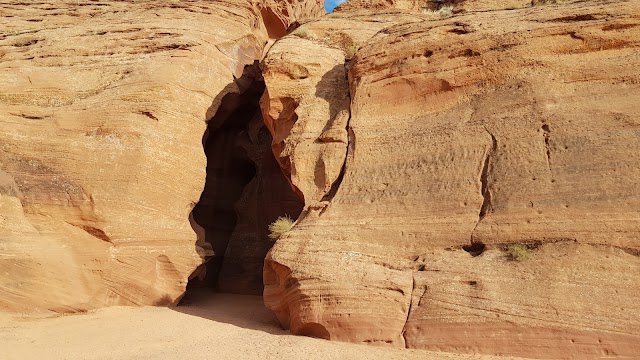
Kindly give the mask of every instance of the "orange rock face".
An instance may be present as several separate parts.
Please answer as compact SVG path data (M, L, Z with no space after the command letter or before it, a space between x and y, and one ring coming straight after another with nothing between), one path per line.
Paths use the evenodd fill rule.
M640 5L637 1L483 0L428 2L408 0L351 0L325 18L322 1L266 0L97 2L68 0L56 4L3 1L0 23L0 310L73 312L111 305L173 304L180 299L190 278L212 276L221 291L259 293L264 280L264 302L293 333L351 342L455 352L546 358L638 357L640 349L640 156L636 148L640 140ZM279 239L269 253L268 224L282 213L298 218L293 229Z
M272 118L276 153L289 155L292 183L304 193L306 208L293 230L278 240L265 261L265 303L293 333L346 341L442 350L546 358L591 358L610 355L632 358L640 353L640 306L635 299L640 292L640 186L640 157L635 149L640 140L640 79L639 74L640 8L637 2L593 1L507 11L471 12L443 19L426 14L371 14L342 12L304 25L274 46L264 62L268 96L263 111ZM338 152L324 148L316 129L331 128L335 121L330 104L339 109L347 92L350 96L347 144ZM340 81L321 83L340 62L339 49L348 59L348 88ZM323 158L346 157L341 177L329 176ZM329 178L335 192L317 204ZM323 174L325 182L305 180L300 174ZM336 38L330 28L349 34ZM358 25L369 21L368 35Z
M211 251L211 247L196 237L188 217L203 188L206 163L201 140L208 120L217 109L229 83L242 74L244 66L260 59L271 39L277 38L295 21L325 13L320 2L263 0L259 1L232 0L211 2L151 1L124 2L118 1L57 1L55 6L42 2L21 3L3 0L0 38L0 310L28 310L77 311L108 305L170 304L183 294L189 276Z
M577 2L581 0L349 0L336 7L334 11L351 13L363 10L374 10L378 11L397 10L416 13L429 14L438 13L438 10L442 9L447 13L452 12L459 13L479 11L484 11L525 8L542 5L550 5L565 4Z
M374 9L378 10L397 9L407 11L421 11L423 8L428 9L432 7L432 3L418 0L349 0L336 7L334 11L339 12L350 12L358 10L370 10Z

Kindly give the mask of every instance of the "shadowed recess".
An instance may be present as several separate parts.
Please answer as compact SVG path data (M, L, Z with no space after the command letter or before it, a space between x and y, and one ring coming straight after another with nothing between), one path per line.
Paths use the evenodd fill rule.
M287 215L294 218L299 216L303 203L294 193L271 152L271 137L264 124L260 110L259 101L266 88L257 62L244 68L243 75L225 88L214 103L220 104L208 123L207 129L203 137L203 146L207 159L206 180L203 192L192 213L195 222L204 229L205 241L212 245L214 253L192 276L187 288L187 295L191 288L207 287L226 292L262 295L262 269L264 258L274 242L268 238L268 225L279 216Z

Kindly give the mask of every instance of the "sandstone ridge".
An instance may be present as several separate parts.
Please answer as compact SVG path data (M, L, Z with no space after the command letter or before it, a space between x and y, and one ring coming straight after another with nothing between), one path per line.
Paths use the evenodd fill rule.
M28 4L2 0L0 27L0 310L74 312L110 305L161 305L175 303L183 294L189 277L213 251L198 223L189 220L191 209L198 201L205 181L206 160L201 137L225 94L239 89L228 85L243 74L245 66L261 59L267 48L295 22L324 14L322 1L231 0L207 2L163 1L88 1L66 0L53 5L39 0ZM254 273L261 274L261 263Z
M534 6L512 10L472 11L473 1L464 2L452 16L396 8L367 9L372 2L351 1L337 13L305 24L275 44L265 60L264 73L267 90L262 109L274 135L274 151L294 185L305 197L305 209L292 231L278 240L265 261L265 303L293 333L344 341L451 351L556 358L590 358L609 355L632 357L640 352L640 308L634 298L640 291L639 157L636 151L640 113L640 79L637 71L640 40L640 8L637 2L592 1ZM346 159L340 173L329 159ZM346 122L338 115L342 109L349 114ZM347 71L348 84L337 74ZM328 142L324 128L335 134Z
M178 303L187 288L210 287L226 292L263 295L264 303L292 333L339 341L450 352L556 359L635 358L640 352L640 190L640 106L640 5L639 1L579 0L470 0L464 1L350 0L325 17L322 1L282 0L168 1L58 1L55 6L43 1L25 3L1 0L0 39L0 311L70 313L114 305L170 305ZM273 243L267 225L283 214L295 219L294 228Z

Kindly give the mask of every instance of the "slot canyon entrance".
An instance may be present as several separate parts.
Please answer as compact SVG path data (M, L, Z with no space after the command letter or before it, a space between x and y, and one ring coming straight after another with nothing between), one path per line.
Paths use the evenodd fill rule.
M238 78L221 93L221 102L214 116L209 119L207 129L203 137L203 146L207 159L206 180L203 192L192 212L194 221L204 229L205 241L212 246L214 253L193 275L188 284L185 299L193 289L209 288L221 292L261 295L263 290L262 271L265 256L274 243L268 236L268 226L280 216L298 217L303 207L303 202L294 192L271 151L272 138L263 121L259 103L265 89L265 85L258 62L245 67L242 77Z

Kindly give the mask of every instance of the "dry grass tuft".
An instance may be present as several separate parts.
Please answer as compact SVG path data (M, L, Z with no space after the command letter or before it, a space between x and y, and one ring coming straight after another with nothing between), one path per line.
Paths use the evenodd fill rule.
M520 244L512 244L507 247L507 252L509 256L512 260L519 261L523 261L527 259L529 255L529 251L526 245Z
M453 15L453 6L443 6L436 10L423 10L423 13L427 15L440 17L444 18L449 17Z
M353 58L355 56L359 49L358 49L357 45L353 44L349 46L348 46L345 51L346 57L349 60Z
M277 239L283 235L291 230L294 224L294 222L290 217L286 216L284 217L280 217L273 222L269 226L269 232L270 230L269 238L273 239Z

